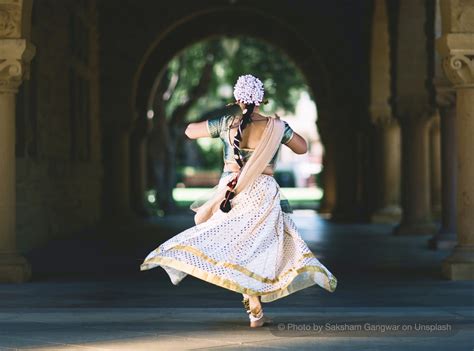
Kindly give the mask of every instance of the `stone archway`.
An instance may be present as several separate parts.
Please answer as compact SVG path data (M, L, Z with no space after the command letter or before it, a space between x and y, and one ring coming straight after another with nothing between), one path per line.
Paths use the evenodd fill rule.
M194 14L175 23L161 33L150 46L143 58L135 76L132 93L135 116L134 132L132 136L131 154L132 202L135 208L141 203L141 196L145 189L145 154L144 142L146 137L148 121L146 115L151 104L153 88L157 80L161 79L163 69L173 57L188 46L207 38L224 35L246 35L256 37L283 50L293 61L305 77L318 105L318 110L322 106L331 106L331 91L329 74L318 51L306 41L304 37L289 25L277 18L258 12L253 9L224 7L204 11ZM232 23L249 23L249 25L236 28ZM202 23L214 23L214 26L202 26ZM271 31L260 29L272 27ZM228 17L232 17L232 21L228 21ZM286 37L285 42L280 39Z

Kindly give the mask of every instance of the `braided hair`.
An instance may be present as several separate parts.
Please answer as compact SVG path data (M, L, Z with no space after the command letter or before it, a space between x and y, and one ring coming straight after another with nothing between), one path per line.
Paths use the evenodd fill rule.
M228 189L224 199L220 205L220 209L224 212L229 212L231 208L231 201L235 195L235 189L241 170L244 165L244 161L240 152L240 143L242 140L242 135L243 131L251 121L251 116L255 107L255 103L245 104L246 111L243 116L239 124L238 129L233 141L233 147L234 157L236 161L240 168L239 172L234 177L231 181L227 183Z

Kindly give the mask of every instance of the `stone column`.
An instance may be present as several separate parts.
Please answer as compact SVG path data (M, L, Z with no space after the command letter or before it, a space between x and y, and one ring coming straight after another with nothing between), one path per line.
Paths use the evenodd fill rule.
M440 122L440 117L437 109L431 124L429 134L430 132L430 180L431 184L430 188L431 200L431 211L434 219L439 219L441 215L441 161Z
M341 222L358 220L357 186L357 148L355 128L347 117L349 115L344 106L337 106L330 109L325 109L319 116L325 116L318 119L318 124L322 141L328 151L328 155L331 159L333 168L328 170L333 172L332 193L329 195L335 195L332 199L334 203L330 216L331 220Z
M386 0L375 0L372 22L372 32L370 66L370 117L372 122L376 127L375 171L375 211L370 218L374 222L398 222L401 217L401 209L399 205L400 197L400 130L397 120L393 118L392 111L389 101L391 97L391 76L390 72L391 66L389 29Z
M442 60L439 53L435 52L435 75L433 82L436 93L436 103L438 112L440 117L441 141L441 207L442 211L441 216L441 226L439 230L428 242L428 246L433 249L451 249L457 244L456 227L456 186L457 170L456 147L457 141L455 125L455 92L451 84L446 78L442 68ZM437 0L435 10L435 37L442 36L442 23L439 2Z
M23 282L29 279L31 275L31 269L26 259L17 252L16 243L16 177L15 138L15 97L22 82L27 76L29 63L34 55L35 49L26 39L0 39L0 195L0 282Z
M443 67L447 77L453 84L456 91L456 127L458 140L457 148L458 175L456 196L457 202L457 220L458 242L450 256L443 263L443 275L454 280L467 279L474 280L474 151L474 32L474 24L467 31L465 27L462 33L447 33L437 40L438 50L443 58ZM448 10L448 15L454 13L464 13L468 16L474 17L474 4L465 4L454 1L445 5L453 7ZM462 21L459 17L454 18L450 16L451 21Z
M118 125L110 126L104 125L105 131L102 138L104 139L103 146L104 154L108 156L104 160L104 207L103 211L106 219L114 222L135 219L131 210L130 199L130 132L131 127L128 123L117 124Z
M442 203L441 224L441 228L428 242L429 247L435 249L447 249L452 248L457 244L456 227L456 188L457 168L456 147L457 141L455 123L455 118L456 110L452 104L444 103L439 108L441 128L441 174L442 192L441 199Z
M457 161L458 174L456 187L457 211L456 211L458 243L443 263L442 268L443 275L450 279L457 280L474 279L474 148L474 15L474 1L449 0L440 2L441 7L443 34L437 41L437 49L443 59L443 68L447 77L454 87L456 92L456 111Z
M396 30L396 59L395 82L397 95L394 100L395 114L399 121L401 127L402 169L401 187L402 219L399 225L394 229L394 234L406 234L410 235L425 234L435 234L436 226L432 223L431 216L429 160L429 126L435 107L432 103L432 90L426 82L432 80L430 65L433 54L428 49L432 39L427 36L426 23L429 23L431 14L423 1L399 0Z
M334 150L336 193L336 203L331 215L331 220L339 222L348 222L360 219L357 197L357 182L361 180L357 176L357 162L359 157L358 153L356 135L353 128L346 127L341 121L341 128L335 134L336 145L334 145Z
M144 196L147 189L147 138L151 129L151 119L140 117L135 118L135 124L131 136L131 152L130 156L131 172L131 202L134 212L141 216L149 216L150 214L146 208L145 203Z
M318 213L327 213L331 213L335 206L336 196L335 169L335 164L333 152L333 146L327 143L324 144L323 167L322 181L322 185L324 193Z
M376 165L375 169L377 173L377 194L376 199L377 209L372 216L372 222L378 223L389 222L398 222L401 218L401 209L399 205L400 197L400 127L395 119L390 118L385 120L379 119L375 121L377 136Z
M320 207L318 211L319 213L327 215L330 217L336 205L336 196L337 192L336 179L335 150L335 145L337 142L333 124L331 122L332 115L327 107L318 106L318 117L317 124L321 140L324 148L323 159L322 182L323 193L324 192Z
M401 222L394 230L394 234L401 235L431 234L436 231L436 227L432 221L431 216L430 188L429 165L429 137L430 113L416 113L413 115L404 115L400 120L402 131L402 190L401 199L403 213Z

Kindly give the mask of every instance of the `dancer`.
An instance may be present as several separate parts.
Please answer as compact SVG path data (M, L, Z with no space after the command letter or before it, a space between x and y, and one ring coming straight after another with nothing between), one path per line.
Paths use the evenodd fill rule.
M140 267L142 271L161 266L168 274L173 284L177 285L188 274L217 285L242 294L244 307L249 317L251 327L260 327L270 320L264 316L261 302L271 302L297 291L316 284L331 292L336 289L337 279L315 256L301 237L289 214L291 210L282 199L279 186L273 176L276 161L281 145L285 144L297 154L307 153L307 142L286 123L278 117L267 117L259 114L259 106L263 101L264 87L261 81L252 75L248 74L239 77L234 87L235 107L239 106L237 114L229 112L202 122L190 123L185 132L188 137L194 139L205 137L220 138L224 144L224 170L212 196L203 203L195 202L191 207L196 213L194 218L196 225L174 236L149 253Z

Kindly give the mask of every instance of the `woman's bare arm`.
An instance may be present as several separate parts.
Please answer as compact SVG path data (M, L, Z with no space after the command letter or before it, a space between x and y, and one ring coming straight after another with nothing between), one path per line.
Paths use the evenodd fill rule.
M196 122L188 124L186 129L185 132L186 136L191 139L195 139L203 137L210 137L210 135L207 126L207 121L202 121L200 122Z
M285 145L289 147L291 150L297 154L304 154L306 153L308 149L306 140L301 136L298 133L294 132L294 134L289 141Z

